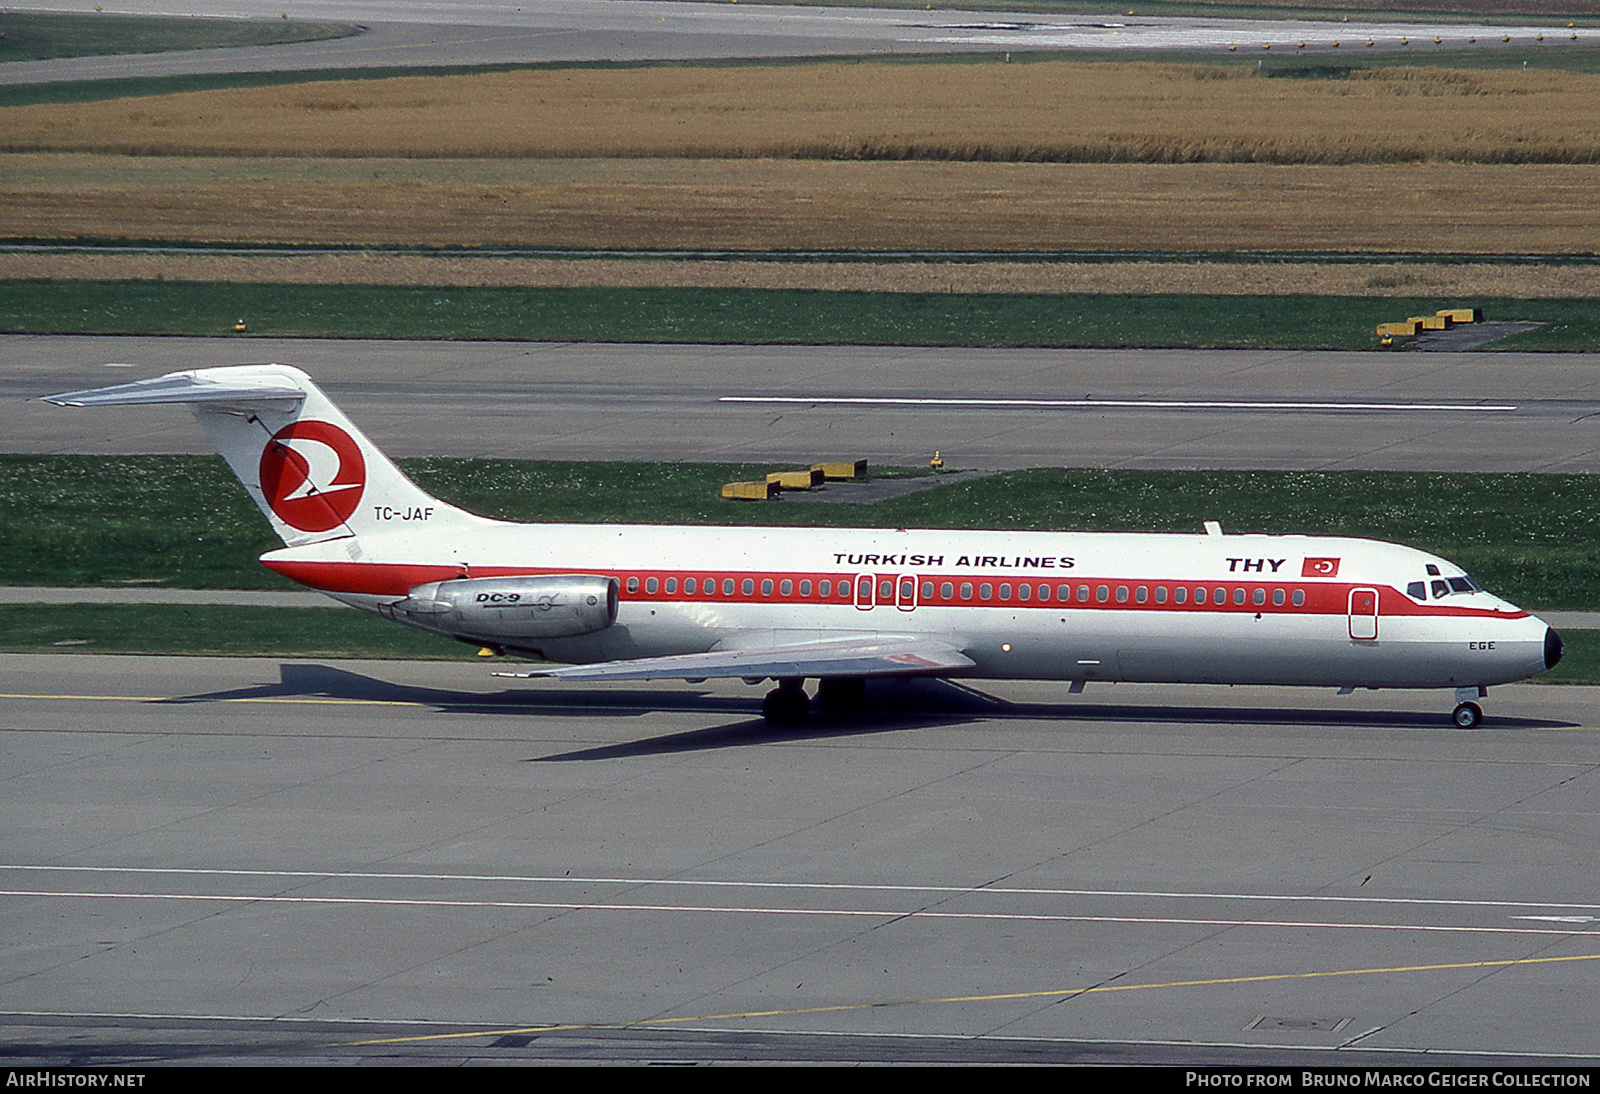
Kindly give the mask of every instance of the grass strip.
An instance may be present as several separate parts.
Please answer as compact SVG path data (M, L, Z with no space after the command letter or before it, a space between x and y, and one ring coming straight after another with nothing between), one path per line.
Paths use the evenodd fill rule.
M805 290L662 288L487 288L138 281L40 281L0 281L0 330L6 333L215 336L233 332L236 321L245 318L252 336L279 337L510 340L518 341L1044 347L1373 349L1375 324L1467 302L1481 306L1490 318L1543 321L1545 328L1495 344L1497 348L1591 351L1600 346L1600 299L1480 300L1461 302L1437 298L1278 296L836 292Z
M329 81L379 80L406 77L444 77L543 69L651 67L669 62L564 62L551 65L525 64L309 69L264 71L203 73L24 83L0 86L0 108L55 103L80 103L129 98L139 98L224 89L274 87Z
M1046 469L1013 472L946 485L865 506L839 503L738 503L719 499L721 483L757 477L775 466L433 459L398 461L425 490L477 513L509 520L808 527L928 527L1197 533L1205 520L1220 520L1228 533L1299 533L1365 537L1413 545L1461 564L1490 590L1530 609L1600 610L1600 475L1424 474L1361 472L1195 472ZM221 458L196 456L126 457L0 455L0 571L7 583L76 586L144 584L182 588L286 588L290 585L255 562L259 554L280 546Z
M72 605L0 605L0 652L28 652L210 656L434 660L479 660L475 647L376 618L365 613L329 608L266 608L220 605ZM1560 684L1600 684L1600 631L1572 630L1562 632L1565 651L1561 664L1535 681Z
M82 652L91 653L403 659L468 659L476 656L476 648L357 612L333 608L270 608L221 605L130 605L72 604L64 605L0 605L0 652Z
M411 77L453 77L512 72L597 70L789 68L843 63L902 66L959 66L1061 62L1114 65L1128 63L1130 58L1102 50L1052 50L946 54L909 54L863 58L854 56L706 59L691 61L570 61L439 66L308 69L260 72L204 73L25 83L0 86L0 107L93 102L241 88L279 87L328 81L367 81ZM1551 43L1538 45L1381 51L1369 54L1219 52L1193 50L1139 51L1135 61L1147 65L1205 65L1228 69L1251 69L1268 78L1329 80L1346 78L1353 72L1399 68L1471 70L1517 70L1587 74L1600 73L1600 48L1584 44ZM1358 16L1365 21L1391 21L1395 18L1419 18L1416 14L1368 12ZM1029 10L1004 0L988 6L1008 11ZM1577 25L1593 26L1600 20L1594 15L1576 17ZM1476 22L1529 22L1527 16L1472 21Z
M144 16L100 13L82 14L0 11L0 63L44 59L272 45L348 37L360 32L356 26L284 20L251 20L220 18Z
M1294 250L1011 250L733 249L687 250L679 248L546 246L504 242L467 244L234 241L223 244L175 237L143 238L76 237L70 240L18 236L3 241L7 253L64 256L128 255L157 258L213 257L248 258L349 256L414 257L447 260L542 260L727 263L820 264L906 264L963 265L989 263L1025 266L1049 264L1199 263L1244 266L1271 264L1297 265L1398 266L1418 265L1520 267L1539 266L1600 266L1600 254L1572 252L1516 253L1345 250L1341 251ZM1386 279L1370 287L1391 287Z

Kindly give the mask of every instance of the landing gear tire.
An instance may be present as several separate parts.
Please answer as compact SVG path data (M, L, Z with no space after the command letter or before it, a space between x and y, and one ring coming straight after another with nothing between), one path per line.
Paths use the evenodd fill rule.
M809 713L810 701L800 683L782 682L779 687L769 692L764 699L762 710L764 718L770 725L780 728L792 727L804 723Z
M833 677L820 679L818 687L817 700L822 706L830 710L841 711L857 708L864 702L866 690L866 680L858 677Z
M1455 724L1459 727L1465 729L1472 729L1480 725L1483 717L1482 709L1474 702L1462 702L1455 707L1452 717Z

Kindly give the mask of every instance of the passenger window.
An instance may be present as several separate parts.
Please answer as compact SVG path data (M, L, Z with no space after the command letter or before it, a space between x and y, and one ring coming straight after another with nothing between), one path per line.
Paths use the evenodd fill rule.
M1187 597L1187 590L1183 587L1176 587L1173 594L1174 602L1179 605L1186 603Z
M697 581L693 578L688 578L684 580L684 590L685 594L692 595L697 592Z
M1030 584L1021 584L1018 588L1018 599L1025 601L1031 599L1031 594L1032 590Z
M1002 583L999 588L1000 599L1004 601L1010 601L1012 589L1010 583Z
M773 589L773 582L771 578L762 580L762 596L771 596ZM747 580L747 585L750 583Z
M1168 597L1168 590L1163 586L1158 586L1155 591L1154 597L1157 604L1166 604Z
M627 586L627 591L631 593L637 592L639 589L639 580L637 576L628 577Z
M792 581L788 579L784 579L780 584L780 593L784 596L788 596L792 594L793 589L793 585Z
M726 578L722 584L722 594L726 596L734 595L735 585L734 579Z
M949 582L941 583L940 590L940 597L947 600L953 598L954 585Z
M1118 586L1116 592L1116 598L1118 603L1123 603L1127 602L1129 595L1127 586Z
M1042 601L1048 601L1050 598L1050 586L1043 584L1039 588L1039 599Z
M971 583L964 583L961 586L960 596L964 599L971 599L973 587Z
M1285 602L1285 593L1283 589L1279 588L1273 591L1273 605L1282 607Z
M1147 588L1143 586L1138 586L1135 591L1135 600L1139 603L1145 603L1148 595Z
M1252 594L1252 601L1254 605L1259 606L1264 605L1266 600L1266 591L1261 588L1256 588Z
M985 583L980 586L979 591L979 595L980 599L987 600L991 598L993 592L993 588L991 584Z
M746 577L741 584L741 591L745 596L753 595L754 591L754 580Z
M1062 585L1057 587L1056 591L1058 600L1067 602L1070 598L1071 592L1070 586L1066 585Z
M1292 598L1293 605L1297 607L1305 605L1305 595L1304 591L1300 589L1296 589L1293 593Z
M1240 605L1244 604L1246 599L1246 591L1242 588L1236 588L1234 592L1234 604Z
M880 600L885 603L889 603L893 601L894 595L894 583L891 581L884 581L879 584L878 596Z
M802 580L799 585L799 592L802 597L809 597L812 592L812 582L809 580Z
M657 592L658 588L658 581L656 577L651 577L646 580L645 589L648 594L653 594Z
M827 580L821 580L818 587L820 596L825 597L829 596L831 592L831 582Z
M930 582L923 582L921 590L921 596L925 599L931 599L934 594L934 585Z
M1106 585L1101 585L1096 588L1096 600L1100 603L1104 603L1108 601L1109 597L1109 589Z
M666 594L675 594L677 591L677 587L678 583L676 578L670 578L666 580L665 587Z
M1086 602L1089 600L1090 592L1088 585L1079 585L1077 593L1077 598L1079 602Z

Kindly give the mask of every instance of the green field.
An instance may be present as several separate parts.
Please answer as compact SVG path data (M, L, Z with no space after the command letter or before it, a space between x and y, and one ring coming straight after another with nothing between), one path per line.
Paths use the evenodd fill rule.
M538 462L433 458L399 462L426 490L475 512L510 520L740 525L912 527L1198 532L1203 521L1216 519L1231 533L1300 533L1361 536L1411 544L1463 564L1487 588L1527 608L1600 610L1600 476L1261 472L1150 472L1046 469L1014 472L950 484L869 505L724 502L717 494L722 482L755 477L775 466ZM85 585L147 584L197 588L286 588L289 584L256 563L257 555L280 545L219 457L109 457L0 455L0 570L8 584Z
M355 26L325 23L309 23L282 19L251 20L193 17L136 16L102 13L65 14L0 11L0 62L233 47L259 46L347 37L360 32Z
M228 88L278 86L330 80L368 80L415 76L454 76L536 69L628 69L650 67L716 68L794 66L837 62L841 58L714 59L691 61L585 61L524 64L315 69L274 72L211 73L16 84L0 87L0 107L140 97ZM1330 52L1257 54L1247 52L1141 51L1136 60L1152 64L1196 64L1249 67L1274 78L1341 79L1353 70L1404 67L1467 69L1517 69L1587 73L1600 72L1600 48L1581 43L1551 42L1532 46L1407 49L1356 55ZM872 57L871 63L909 65L1021 64L1036 61L1121 63L1130 59L1103 51L1054 50L1034 53L916 54ZM195 26L208 20L166 19L191 35L237 28L231 32L339 37L358 32L356 28L279 22L226 24L216 29ZM1528 24L1533 16L1472 17L1393 11L1350 12L1361 21L1513 22ZM1124 14L1113 6L1031 4L994 0L946 5L969 9L1067 11L1091 8ZM1174 4L1171 11L1150 11L1141 14L1221 16L1246 14L1207 6ZM66 34L59 41L30 38L34 56L67 56L75 53L46 54L38 51L53 48L79 49ZM1338 19L1341 12L1284 9L1273 14L1290 18ZM1579 26L1600 25L1600 15L1561 16ZM870 0L870 6L924 7L912 0L897 6ZM5 40L0 40L0 59L21 60L24 55L4 56ZM171 39L149 33L132 41ZM1544 24L1557 18L1549 14L1537 17ZM104 52L142 52L137 48ZM203 48L162 45L154 48Z
M0 333L212 336L231 334L238 318L248 321L250 336L729 344L784 344L1090 347L1376 349L1375 324L1452 304L1435 298L1061 294L960 294L731 289L559 289L449 288L131 281L0 281ZM1600 347L1600 299L1486 300L1473 300L1493 319L1526 319L1549 324L1541 329L1494 344L1503 349L1592 351Z

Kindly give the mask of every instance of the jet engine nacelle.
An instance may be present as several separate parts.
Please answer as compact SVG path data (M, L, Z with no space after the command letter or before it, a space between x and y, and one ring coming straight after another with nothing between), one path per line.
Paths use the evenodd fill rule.
M464 579L430 583L412 588L407 598L378 609L387 618L446 635L479 639L523 639L573 637L593 633L611 626L617 619L619 588L616 578L586 575L552 575L542 576Z

